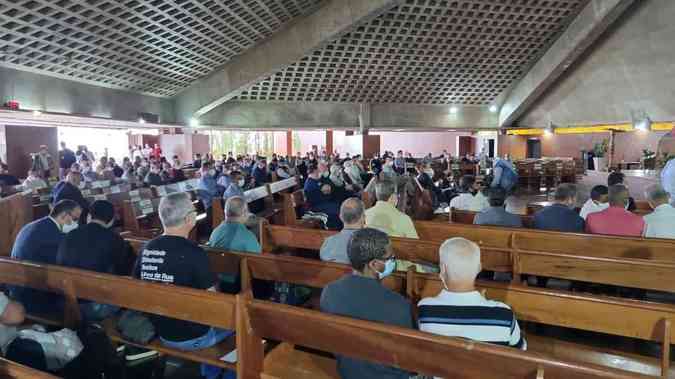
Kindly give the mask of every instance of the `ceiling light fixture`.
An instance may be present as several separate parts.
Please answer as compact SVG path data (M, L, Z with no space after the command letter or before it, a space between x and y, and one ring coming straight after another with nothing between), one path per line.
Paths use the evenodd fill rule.
M200 124L198 119L195 118L191 118L189 123L190 127L194 128L199 127Z
M496 113L498 110L498 109L497 105L492 105L489 107L489 111L492 113Z
M459 111L458 107L454 106L453 105L450 109L450 114L454 114L453 115L458 113Z
M141 124L145 124L147 122L141 117L138 122Z

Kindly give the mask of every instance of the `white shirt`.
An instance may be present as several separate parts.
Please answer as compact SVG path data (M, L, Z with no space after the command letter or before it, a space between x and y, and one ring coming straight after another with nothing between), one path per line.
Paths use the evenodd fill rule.
M580 211L580 215L585 221L588 215L592 213L601 212L609 207L609 203L597 203L592 199L588 199L586 203L583 206Z
M645 229L645 237L650 238L660 238L675 239L675 208L668 204L664 204L655 208L653 213L643 216L646 224Z
M451 200L450 204L450 208L467 211L480 212L489 207L489 204L486 197L480 192L475 196L470 193L463 193L456 197Z
M25 189L35 190L37 189L46 188L47 186L46 182L43 179L39 178L33 178L29 177L24 180L23 185Z

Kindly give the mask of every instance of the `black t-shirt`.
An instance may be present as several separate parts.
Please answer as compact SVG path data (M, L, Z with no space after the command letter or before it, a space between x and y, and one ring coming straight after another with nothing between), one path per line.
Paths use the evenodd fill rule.
M70 232L65 236L58 249L56 263L63 266L117 275L128 275L130 270L129 257L129 248L125 241L116 233L96 223L89 223Z
M135 266L133 276L142 280L171 284L180 286L206 290L214 286L216 282L215 277L211 271L206 252L195 243L182 237L168 236L160 236L148 242L140 254ZM152 321L159 336L169 341L176 342L181 342L189 340L205 335L210 328L209 326L158 316L153 316Z

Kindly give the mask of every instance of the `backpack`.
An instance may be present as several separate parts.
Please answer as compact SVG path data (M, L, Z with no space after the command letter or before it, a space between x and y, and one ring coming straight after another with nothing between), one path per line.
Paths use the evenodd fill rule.
M92 379L119 378L123 377L123 365L110 339L103 328L97 324L87 324L77 331L84 348L77 358L69 363L63 370L63 377L66 379Z

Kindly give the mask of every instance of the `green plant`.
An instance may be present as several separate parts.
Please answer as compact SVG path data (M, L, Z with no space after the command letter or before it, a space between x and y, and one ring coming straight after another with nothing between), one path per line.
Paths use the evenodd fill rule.
M643 157L647 159L655 157L656 153L648 149L643 149L642 154L643 152Z
M608 150L608 143L609 145L608 139L605 139L601 142L596 143L593 149L593 150L595 157L601 158L604 157Z

